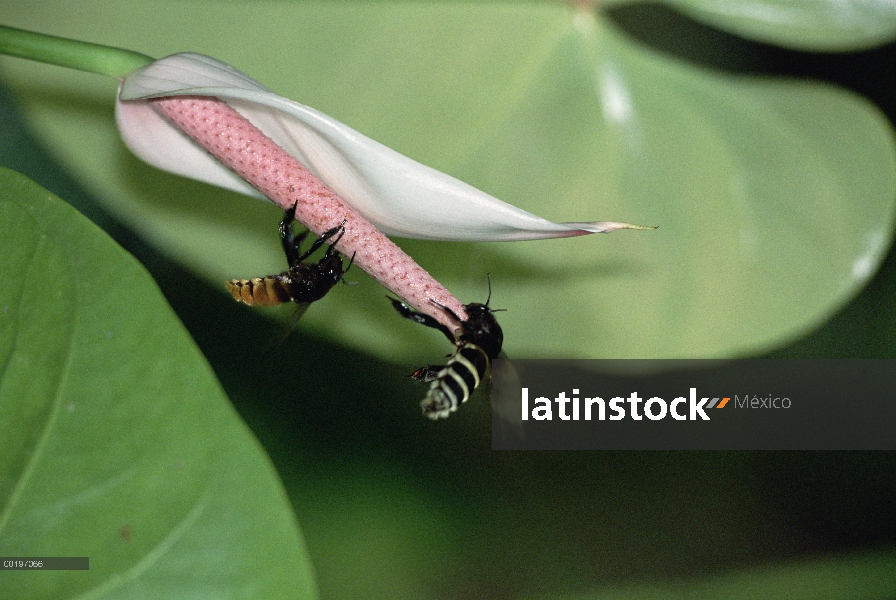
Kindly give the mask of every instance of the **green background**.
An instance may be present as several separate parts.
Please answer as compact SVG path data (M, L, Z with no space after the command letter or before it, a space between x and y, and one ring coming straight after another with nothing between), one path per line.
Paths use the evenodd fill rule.
M55 255L24 254L46 268L30 286L7 285L4 293L37 308L21 322L39 324L34 374L61 363L108 394L88 394L98 415L68 441L59 422L0 413L11 441L44 431L63 446L34 464L58 474L10 481L50 482L61 497L84 477L67 466L72 443L111 448L92 428L116 432L115 467L100 462L91 476L136 471L135 487L115 488L124 516L88 503L86 517L107 519L104 531L46 518L51 492L5 495L0 553L27 547L50 522L65 545L110 544L92 554L86 598L139 594L117 585L116 574L167 553L154 539L168 539L180 524L198 540L170 557L196 557L192 578L161 560L137 578L144 596L226 595L214 585L214 566L230 565L240 583L226 586L233 597L266 597L246 556L255 547L284 549L268 580L280 596L305 595L313 568L320 597L442 598L763 597L789 589L793 597L889 597L894 591L894 458L886 453L493 453L488 403L480 395L446 422L435 424L419 417L420 389L402 375L448 351L439 335L397 319L377 286L361 273L310 309L295 333L284 339L288 321L234 304L220 282L281 270L274 207L155 172L128 155L116 138L111 116L113 80L7 58L0 163L27 175L95 221L147 268L206 358L200 357L140 273L92 227L60 208L50 210L58 222L27 213L47 195L16 182L3 241L4 281L21 280L9 253L39 238ZM177 3L0 3L0 22L161 55L184 50L203 52L231 63L287 96L329 113L376 139L549 219L615 219L661 225L657 231L519 244L441 244L401 241L402 246L465 301L483 301L490 272L511 357L729 356L894 357L896 261L889 251L894 200L892 129L882 114L861 96L814 81L836 81L871 99L892 118L894 105L883 84L893 71L893 46L834 56L775 48L717 32L661 8L630 8L586 16L561 4L344 3ZM116 361L73 368L81 346L60 343L86 320L112 324L138 341L163 328L180 343L127 344L105 351L124 365L155 365L162 380L198 379L206 383L109 392ZM0 573L0 593L12 582L17 597L73 597L67 574ZM182 490L134 457L179 455L181 445L197 449L199 476ZM40 405L17 390L0 396L0 411ZM70 396L25 385L63 416ZM81 302L83 273L91 273L107 301ZM288 503L242 422L261 440L289 497ZM86 264L73 237L106 253ZM101 408L120 401L127 427ZM141 420L153 398L172 406ZM206 359L239 416L208 377ZM22 465L3 447L4 469ZM161 315L141 325L144 304ZM296 520L307 543L310 566L297 536ZM182 515L212 515L201 527ZM164 375L171 365L198 375ZM183 581L189 588L159 587L164 581ZM100 568L103 555L120 561Z

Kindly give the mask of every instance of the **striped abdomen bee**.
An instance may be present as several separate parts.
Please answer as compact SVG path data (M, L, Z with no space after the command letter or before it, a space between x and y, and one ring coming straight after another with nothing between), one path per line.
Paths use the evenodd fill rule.
M457 337L445 326L430 316L414 311L403 302L390 298L393 305L402 317L439 330L457 347L445 366L431 365L422 367L410 375L414 380L431 382L430 390L421 405L424 414L433 419L447 416L458 408L460 404L467 401L486 376L492 360L500 354L503 342L503 333L493 314L497 311L489 308L490 293L486 304L472 303L464 306L467 316L467 320L461 320L457 314L441 304L436 305L459 325L460 333Z
M293 234L292 225L295 215L295 206L287 210L279 228L281 242L290 269L280 274L250 279L233 279L225 285L235 299L248 305L267 306L279 305L291 301L299 305L303 313L309 304L324 297L330 289L343 280L343 275L351 266L353 258L349 262L348 266L343 267L343 257L334 248L345 232L344 226L345 222L327 231L312 243L308 251L301 254L301 244L309 232L305 231L297 236ZM324 256L316 263L307 263L303 262L323 245L329 243Z

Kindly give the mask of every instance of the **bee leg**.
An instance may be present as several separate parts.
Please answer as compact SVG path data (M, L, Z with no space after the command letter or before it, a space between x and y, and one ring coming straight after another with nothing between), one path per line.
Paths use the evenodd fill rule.
M439 374L445 367L445 365L427 365L420 368L408 375L411 379L420 382L431 382L437 379Z
M453 310L446 306L445 306L434 300L430 299L431 302L440 308L448 315L461 324L463 322L457 314Z
M279 230L282 246L286 256L288 265L291 268L301 263L304 257L300 255L300 246L307 235L307 230L297 236L293 233L291 225L294 220L295 210L295 204L291 208L286 210L284 217L279 226Z
M325 255L329 256L336 251L333 247L341 238L344 234L345 230L344 225L346 221L345 218L341 224L328 230L316 240L312 244L309 250L300 256L300 260L305 260L329 240L335 236L337 237L332 241Z
M329 230L318 240L322 243L335 235L337 236L330 242L325 254L325 257L329 257L333 254L338 252L334 247L342 238L345 232L344 226L346 221L345 218L340 225ZM353 253L349 266L353 263L354 257L356 253ZM348 269L347 268L343 270L343 272Z
M353 281L349 282L344 279L344 274L348 272L352 265L356 254L356 252L352 254L352 255L347 266L342 270L342 274L340 277L340 281L344 284L349 285L353 285L358 282Z
M415 322L441 331L449 340L452 344L456 344L456 340L452 332L445 326L432 317L428 315L414 311L405 303L393 298L386 297L392 302L393 306L401 316Z

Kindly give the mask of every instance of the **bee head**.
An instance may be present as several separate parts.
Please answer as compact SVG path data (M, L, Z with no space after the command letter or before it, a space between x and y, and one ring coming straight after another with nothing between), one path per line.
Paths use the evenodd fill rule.
M501 351L503 343L503 332L493 313L497 311L492 309L486 304L472 303L464 306L468 318L462 322L462 332L459 339L464 342L469 342L483 349L490 358L496 358Z

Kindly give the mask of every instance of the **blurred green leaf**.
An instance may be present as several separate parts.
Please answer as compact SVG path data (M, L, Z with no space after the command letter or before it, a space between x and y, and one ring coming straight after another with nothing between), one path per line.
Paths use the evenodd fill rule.
M784 600L887 600L896 592L896 554L870 554L840 558L825 558L794 564L751 569L696 581L621 586L588 594L556 595L536 596L541 600L674 600L680 599L701 600L705 599L748 600L763 598L778 598Z
M90 571L2 572L2 596L12 598L181 598L186 597L315 598L312 573L294 516L267 457L228 402L207 363L144 269L128 254L72 208L22 176L0 168L0 312L0 556L88 556Z
M868 48L896 39L896 5L890 0L662 0L666 3L710 25L767 43L800 49L820 51L847 51Z
M617 32L599 14L560 4L275 3L256 6L250 16L236 3L198 2L172 5L105 3L93 13L52 1L28 13L0 14L13 25L43 30L52 21L54 33L131 48L157 56L181 50L204 52L231 63L283 94L327 112L377 140L551 220L608 219L659 225L657 232L618 232L607 236L512 244L453 244L405 241L404 248L464 301L484 301L486 273L492 273L494 305L509 310L501 316L510 356L646 357L721 356L750 352L782 343L821 323L864 285L890 244L894 207L894 149L891 128L873 106L857 96L826 85L726 76L658 56ZM168 254L215 282L276 272L284 267L276 236L277 209L153 171L131 158L117 141L110 114L114 83L39 65L8 61L4 65L33 127L54 152L98 194L108 209ZM439 338L396 319L377 285L358 275L362 285L330 294L326 311L312 307L301 326L385 358L414 361Z

